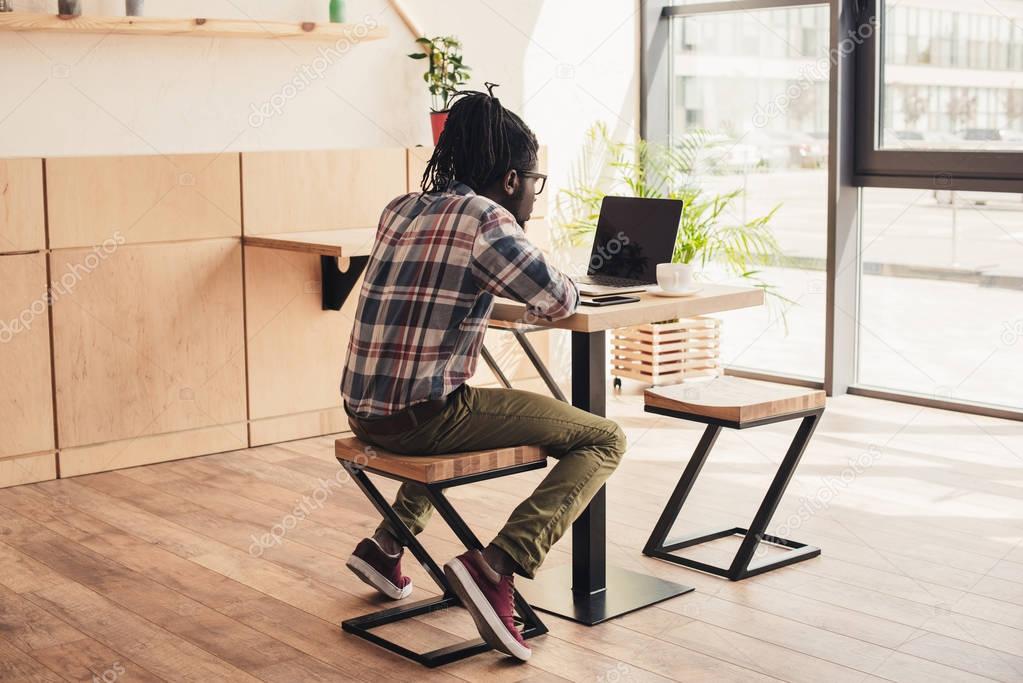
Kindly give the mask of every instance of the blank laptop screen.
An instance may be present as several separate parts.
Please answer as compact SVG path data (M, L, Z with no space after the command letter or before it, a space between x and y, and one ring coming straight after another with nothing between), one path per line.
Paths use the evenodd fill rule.
M650 283L656 282L656 264L671 262L683 206L682 200L652 199L607 196L603 200L587 274L624 278Z

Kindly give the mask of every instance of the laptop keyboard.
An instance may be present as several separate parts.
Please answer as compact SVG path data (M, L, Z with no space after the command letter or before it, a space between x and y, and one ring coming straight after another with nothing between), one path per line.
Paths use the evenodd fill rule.
M575 276L574 280L579 284L586 284L610 287L625 287L646 286L647 283L641 281L625 278L600 275Z

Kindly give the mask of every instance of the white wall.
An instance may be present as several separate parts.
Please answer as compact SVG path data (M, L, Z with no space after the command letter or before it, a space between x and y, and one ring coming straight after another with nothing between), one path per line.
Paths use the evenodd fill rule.
M420 74L422 65L404 57L415 48L410 35L386 0L347 0L349 21L374 20L390 28L388 39L359 45L329 66L321 78L308 79L309 86L285 102L282 113L260 122L253 109L277 94L306 67L313 67L324 46L264 40L0 33L0 157L130 154L416 145L429 143L428 100ZM505 104L520 112L550 149L554 183L571 163L588 124L605 119L622 137L638 134L638 0L404 0L408 11L428 34L454 34L465 42L466 61L474 68L473 88L488 80L502 84L498 92ZM148 16L193 16L326 21L328 0L146 0ZM121 0L84 0L86 13L122 14ZM15 0L16 10L56 12L56 0Z
M308 86L285 101L281 113L261 122L253 109L282 94L295 77L323 64L320 50L331 44L285 43L271 40L0 33L0 157L154 154L286 149L429 145L428 97L421 76L423 65L404 56L415 49L412 37L386 0L347 0L349 22L373 20L391 29L389 38L360 45L330 63L320 78L303 77ZM452 34L464 40L466 62L474 68L473 88L482 90L485 80L502 84L498 92L504 104L520 113L549 149L550 191L553 195L575 158L589 125L604 120L621 139L638 135L638 0L403 0L408 12L427 35ZM146 0L148 16L242 18L326 21L328 0ZM121 0L83 0L86 14L124 14ZM14 0L17 10L56 12L56 0ZM553 369L568 367L564 338L551 345ZM530 235L543 245L548 236L534 229Z

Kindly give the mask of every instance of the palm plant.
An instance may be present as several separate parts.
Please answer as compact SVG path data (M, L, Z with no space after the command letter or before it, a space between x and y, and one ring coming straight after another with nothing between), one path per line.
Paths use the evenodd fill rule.
M573 246L588 242L595 230L603 198L607 195L679 199L685 204L673 255L673 263L698 263L702 267L712 262L721 263L731 273L747 279L780 299L787 301L760 277L759 266L772 262L780 256L780 248L770 226L779 205L765 215L750 219L736 219L730 209L743 192L739 189L722 194L710 194L698 185L696 176L697 166L707 155L706 134L701 132L688 134L672 145L659 145L642 140L632 143L617 142L612 139L605 124L599 123L588 131L586 144L570 175L568 187L560 191L557 201L555 223L560 230L559 238Z

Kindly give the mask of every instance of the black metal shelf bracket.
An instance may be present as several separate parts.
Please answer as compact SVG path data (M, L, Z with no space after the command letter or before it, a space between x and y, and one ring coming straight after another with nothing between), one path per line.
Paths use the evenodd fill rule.
M339 258L331 256L321 255L322 287L322 309L338 311L342 308L368 264L369 256L358 256L347 258Z

